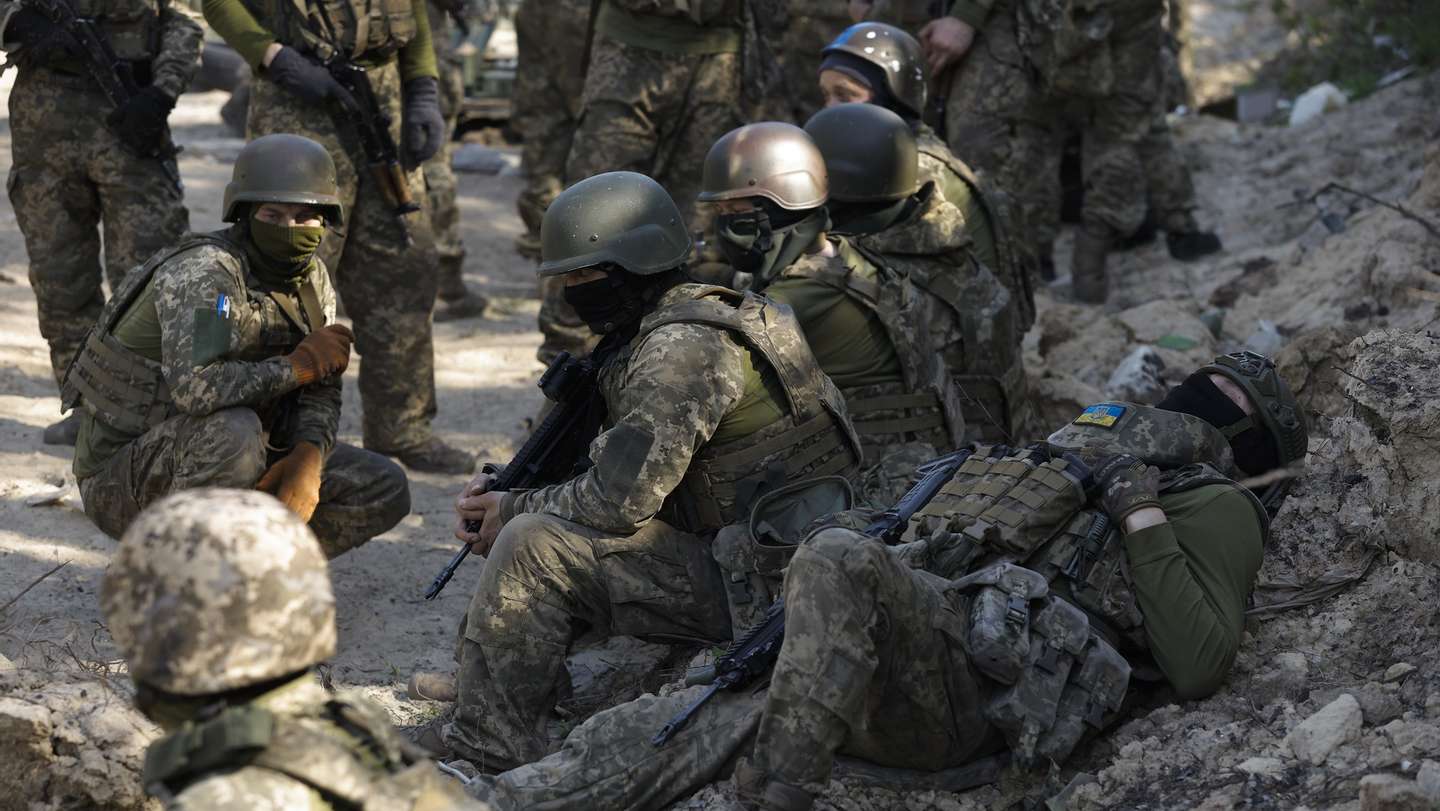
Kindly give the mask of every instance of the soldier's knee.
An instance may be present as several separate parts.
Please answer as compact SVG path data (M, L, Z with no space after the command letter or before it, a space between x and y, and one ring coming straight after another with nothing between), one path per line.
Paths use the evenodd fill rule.
M377 473L374 489L376 496L377 511L384 528L378 534L382 533L395 526L411 512L411 496L408 483L408 477L400 466L387 458L381 458L377 466Z
M807 585L813 585L814 581L824 579L833 581L837 588L854 589L875 581L872 573L889 561L884 545L856 531L839 526L819 531L796 550L787 578L787 586L792 581L807 581Z
M528 513L515 516L503 526L487 559L487 566L496 565L508 567L525 563L543 557L546 550L563 541L558 520L549 516Z
M205 470L204 481L191 482L195 486L234 487L244 489L252 488L264 472L266 457L262 425L256 412L248 407L225 408L198 419L199 423L190 433L188 439L177 450L190 465ZM197 460L204 460L203 464L196 465Z

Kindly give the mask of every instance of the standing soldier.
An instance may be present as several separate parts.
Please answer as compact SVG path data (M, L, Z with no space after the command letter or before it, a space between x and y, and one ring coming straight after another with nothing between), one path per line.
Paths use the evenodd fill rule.
M409 510L409 492L403 470L383 456L336 442L341 402L341 375L349 362L351 330L334 322L335 298L324 264L316 256L327 224L338 228L343 212L336 193L335 168L325 148L303 137L283 134L259 138L242 149L225 195L224 220L236 224L223 231L191 237L159 253L127 276L104 309L67 375L61 395L67 407L81 406L74 469L86 514L106 533L116 538L144 507L170 492L209 486L260 488L274 493L314 528L331 558L393 527Z
M453 137L464 100L464 77L460 58L456 53L457 21L461 21L466 4L461 0L429 0L428 11L432 29L432 42L440 78L439 84L444 126L444 144L436 154L423 164L428 206L436 241L439 307L435 314L435 321L448 321L482 315L487 303L485 297L470 291L463 280L463 268L466 252L461 235L457 180L452 168Z
M128 666L138 708L164 732L146 751L143 781L147 791L163 800L171 811L326 811L365 808L487 811L488 805L469 798L393 729L384 710L360 696L333 694L321 685L314 668L336 651L335 604L325 560L310 530L272 499L254 491L207 489L171 496L148 510L128 529L101 586L101 604L107 625Z
M184 233L190 227L167 123L168 115L196 72L203 34L201 26L163 0L74 0L69 6L109 45L141 89L117 110L90 71L114 71L114 65L100 65L42 12L17 0L0 0L4 49L12 52L20 71L9 101L13 161L8 181L9 197L30 258L29 278L36 295L40 330L49 345L53 374L59 384L103 305L100 226L103 230L104 275L113 291L127 270ZM45 443L74 445L79 421L73 414L45 429Z
M248 125L252 137L277 132L301 133L326 145L337 165L341 200L350 214L349 228L326 243L325 259L335 267L346 310L356 325L356 349L365 360L360 375L364 445L423 472L464 473L474 469L474 457L434 436L431 424L436 412L431 314L436 299L435 244L430 219L424 208L402 215L398 198L424 199L423 177L418 167L440 150L446 136L439 98L438 75L425 5L414 0L289 0L257 4L236 0L205 0L205 16L213 28L246 59L258 77L251 92ZM388 123L389 137L399 143L401 169L392 167L389 194L376 180L387 168L367 157L358 127ZM379 110L366 110L321 62L362 65Z
M817 83L823 48L834 40L851 22L847 4L830 0L789 0L785 3L787 15L780 33L781 38L778 56L784 75L785 88L791 108L788 112L796 122L803 122L825 105L825 100Z
M580 118L586 71L584 61L591 0L523 0L515 16L518 62L513 98L512 123L523 139L522 168L525 183L516 205L527 232L516 238L516 249L521 255L536 260L540 258L540 228L545 210L564 187L566 162ZM557 277L542 277L539 281L541 304L539 327L544 339L537 355L546 365L562 350L580 357L589 350L593 335L563 298L563 285Z

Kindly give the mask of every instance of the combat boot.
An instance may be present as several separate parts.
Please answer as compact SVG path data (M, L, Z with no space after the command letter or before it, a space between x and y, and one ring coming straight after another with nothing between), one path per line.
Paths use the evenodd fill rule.
M410 469L418 472L452 474L472 474L475 467L475 459L473 455L447 443L437 437L431 437L428 441L412 448L394 451L376 451L387 456L393 457Z
M806 790L771 779L747 758L742 758L737 762L733 775L734 786L741 805L747 811L810 811L814 804L813 798Z
M80 424L77 412L73 411L61 420L46 427L42 435L42 443L49 445L76 446Z
M1072 259L1072 284L1074 297L1077 301L1095 304L1103 303L1107 299L1108 287L1106 272L1106 259L1114 236L1107 230L1097 234L1082 226L1076 233Z
M487 299L482 295L472 292L463 280L462 266L463 256L453 256L440 258L437 298L438 302L434 315L435 322L444 322L482 316L488 303Z
M458 695L456 680L453 674L423 671L417 671L412 675L407 684L407 694L411 699L454 703L457 699Z
M1187 232L1168 232L1166 238L1168 250L1172 258L1182 261L1192 261L1217 252L1222 249L1222 244L1217 235L1210 232L1204 232L1196 230Z

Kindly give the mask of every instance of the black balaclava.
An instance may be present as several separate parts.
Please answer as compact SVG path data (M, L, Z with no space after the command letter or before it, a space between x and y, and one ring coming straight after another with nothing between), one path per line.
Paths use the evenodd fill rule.
M761 200L755 209L741 213L717 215L715 226L721 251L736 271L752 274L758 287L763 287L814 245L816 239L827 227L829 220L825 207L795 211L784 210L767 200Z
M636 322L653 308L654 302L666 291L685 280L683 269L677 269L650 275L631 274L616 264L605 265L606 277L564 288L564 299L576 310L577 314L595 333L603 335L617 331Z
M889 109L908 121L913 114L909 110L898 104L889 89L884 70L879 66L852 54L842 51L836 51L826 55L819 68L819 72L830 70L841 72L867 87L871 93L870 103Z
M1280 466L1280 456L1274 439L1256 417L1249 416L1210 380L1209 373L1197 371L1171 390L1157 406L1161 409L1189 414L1201 418L1219 430L1227 437L1235 457L1236 466L1247 475L1258 475Z

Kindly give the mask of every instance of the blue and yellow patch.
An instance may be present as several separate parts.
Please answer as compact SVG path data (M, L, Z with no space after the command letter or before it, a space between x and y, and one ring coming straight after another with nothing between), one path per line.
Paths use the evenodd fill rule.
M1121 405L1105 403L1089 406L1074 420L1073 424L1080 425L1092 425L1107 428L1113 427L1126 413L1129 408Z

